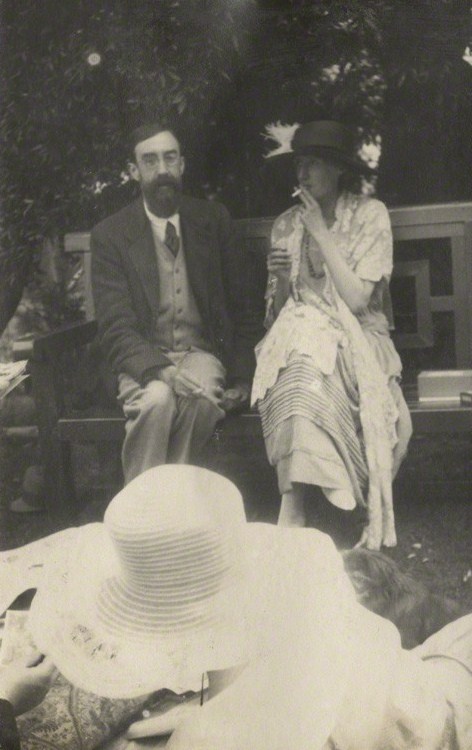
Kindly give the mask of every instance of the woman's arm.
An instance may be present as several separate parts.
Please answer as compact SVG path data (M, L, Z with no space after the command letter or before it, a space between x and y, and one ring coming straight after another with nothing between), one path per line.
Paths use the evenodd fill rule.
M335 237L326 230L326 237L323 237L323 243L319 242L320 248L337 290L339 294L350 309L355 314L359 313L367 307L375 287L375 283L371 281L360 279L356 274L348 265L346 261L339 251L336 244Z
M338 292L353 313L357 314L367 307L375 286L374 282L362 279L351 269L338 249L335 236L329 232L324 220L318 202L303 188L301 195L304 207L301 213L301 218L308 231L316 241Z

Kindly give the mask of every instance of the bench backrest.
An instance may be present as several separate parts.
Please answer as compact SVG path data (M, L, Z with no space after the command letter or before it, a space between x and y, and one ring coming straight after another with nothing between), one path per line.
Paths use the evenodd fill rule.
M390 212L394 239L394 272L391 285L396 330L395 343L401 351L406 372L412 377L420 369L472 368L472 203L450 203L434 205L392 208ZM255 299L261 299L261 314L266 280L265 256L270 245L270 235L273 218L256 218L237 221L247 255L246 286ZM85 232L66 234L65 239L65 252L77 253L83 268L83 288L86 319L93 319L93 306L90 277L90 234Z

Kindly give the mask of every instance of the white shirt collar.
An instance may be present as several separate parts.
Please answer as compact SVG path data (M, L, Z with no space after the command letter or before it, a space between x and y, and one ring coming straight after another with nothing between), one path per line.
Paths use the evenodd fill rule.
M156 228L160 236L163 237L165 234L165 230L167 222L170 221L174 226L176 230L178 236L180 237L180 218L177 212L169 217L165 218L159 217L153 214L149 209L145 201L144 202L144 209L147 216L152 225Z

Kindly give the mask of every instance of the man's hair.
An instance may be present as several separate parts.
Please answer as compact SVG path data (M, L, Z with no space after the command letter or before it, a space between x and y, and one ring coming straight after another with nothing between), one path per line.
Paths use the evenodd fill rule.
M135 151L136 147L139 143L163 132L170 132L175 137L181 147L180 139L174 127L163 121L153 121L139 126L132 130L129 137L128 148L128 155L131 161L134 161L136 157Z

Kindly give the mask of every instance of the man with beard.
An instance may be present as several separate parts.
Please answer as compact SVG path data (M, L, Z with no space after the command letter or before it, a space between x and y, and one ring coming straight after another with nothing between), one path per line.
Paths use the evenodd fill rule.
M186 463L210 438L217 422L229 411L239 408L247 401L253 362L252 323L239 285L241 278L241 253L228 212L221 204L195 199L182 194L181 188L185 162L175 133L162 124L143 125L131 134L130 176L140 184L142 197L96 226L91 236L93 297L101 342L118 381L118 397L127 420L122 455L125 483L147 469L165 463Z

